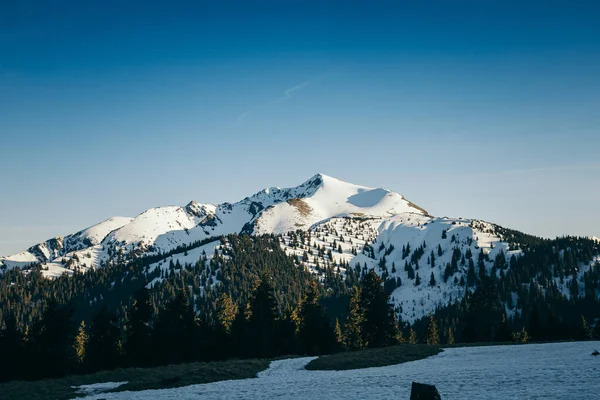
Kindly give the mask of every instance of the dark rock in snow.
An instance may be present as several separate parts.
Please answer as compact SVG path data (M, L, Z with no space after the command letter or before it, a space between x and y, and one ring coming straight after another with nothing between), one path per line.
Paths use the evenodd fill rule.
M412 382L411 395L410 400L442 400L439 393L434 385L423 384L415 382Z

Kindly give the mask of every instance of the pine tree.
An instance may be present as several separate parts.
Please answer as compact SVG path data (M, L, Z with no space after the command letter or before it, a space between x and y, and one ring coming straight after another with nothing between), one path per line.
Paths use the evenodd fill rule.
M396 342L400 344L404 344L406 343L406 339L403 334L402 328L401 327L401 323L399 319L396 322Z
M316 282L312 282L309 287L298 308L298 327L297 334L301 351L309 355L314 355L327 354L334 351L335 343L335 338L333 333L325 316L323 307L318 302L318 288Z
M141 366L145 366L150 364L152 357L152 353L146 350L151 347L151 341L153 312L150 302L149 289L143 288L135 294L134 301L128 311L128 317L126 335L126 339L124 349L127 360L130 365Z
M5 327L0 332L0 350L2 353L2 358L0 358L0 382L7 381L14 379L21 378L25 376L27 365L25 350L25 343L24 336L17 328L17 322L14 314L10 314L3 319Z
M343 336L342 330L338 318L336 318L334 328L334 334L337 345L340 350L344 349L345 346Z
M365 277L362 283L361 288L360 304L364 314L363 325L361 329L364 343L368 347L381 347L394 344L396 335L395 328L395 317L392 305L390 303L389 295L382 286L382 280L372 269Z
M87 363L90 370L94 371L106 369L111 369L117 366L121 359L121 332L118 326L118 322L115 315L108 314L104 306L95 316L90 327L87 345L86 354Z
M408 340L409 344L417 344L417 340L418 341L416 333L412 327L410 327L409 330L409 338Z
M467 277L466 283L468 287L472 287L476 284L476 279L475 266L472 258L469 258L468 264L468 268Z
M508 342L512 340L512 330L511 330L505 315L503 312L502 317L502 319L500 325L498 329L498 332L495 337L495 340L499 342Z
M288 306L282 316L276 321L275 334L275 341L274 345L276 354L297 354L299 351L299 347L296 334L298 324L297 311Z
M75 354L75 361L79 364L83 364L86 360L86 350L88 342L88 335L84 321L81 321L78 330L77 334L74 340L73 347Z
M363 336L362 329L364 317L362 308L361 307L361 292L359 288L355 286L352 291L348 307L348 313L344 327L344 342L348 350L358 350L364 348Z
M250 303L250 314L247 325L248 343L251 356L258 357L269 357L273 355L275 350L274 345L275 340L274 333L277 317L278 319L277 305L274 294L273 288L270 283L267 275L263 275L258 286L254 291Z
M453 328L448 327L447 330L446 341L448 345L450 345L454 344L454 335L452 329Z
M575 339L580 340L590 340L591 338L591 331L587 322L584 316L582 314L580 317L580 321L577 331L576 329Z
M192 346L195 326L195 317L184 290L179 290L175 298L170 301L159 313L156 322L151 338L155 359L155 363L160 365L191 361L194 355Z
M494 341L504 311L504 307L500 301L496 281L488 277L483 277L474 293L468 297L467 302L468 308L461 320L463 338L467 343L472 342L487 342Z
M433 272L431 272L431 275L429 284L431 287L435 287L436 286L436 282L435 277Z
M528 332L530 339L536 341L540 341L544 340L544 333L545 335L544 329L540 320L539 312L538 307L536 303L534 303L531 308L529 316Z
M223 292L218 298L216 304L216 320L217 324L225 334L229 334L231 330L231 327L239 309L230 296Z
M421 282L421 280L419 276L419 274L417 271L416 276L414 286L419 286Z
M72 345L75 334L75 330L72 321L73 308L69 306L59 305L53 300L49 305L42 317L33 327L29 347L32 353L32 358L37 361L32 367L32 375L36 377L60 377L71 371L74 358L74 354Z
M429 321L427 331L426 343L430 345L435 345L439 344L439 336L437 326L437 324L434 317L432 313L431 313L429 317Z

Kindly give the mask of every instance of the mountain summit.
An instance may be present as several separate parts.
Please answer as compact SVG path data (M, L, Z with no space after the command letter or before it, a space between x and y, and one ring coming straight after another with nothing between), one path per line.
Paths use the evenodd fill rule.
M307 229L333 217L354 216L385 217L408 212L426 215L424 210L408 201L401 195L382 188L376 189L353 184L319 173L298 186L289 188L270 187L235 203L204 204L193 201L184 206L165 206L148 209L134 218L115 217L71 235L50 239L17 254L0 258L0 263L9 268L24 267L33 263L51 264L52 276L66 271L57 262L77 256L79 265L85 268L96 267L109 258L109 250L134 255L167 253L175 248L211 238L233 233L278 234L297 229ZM83 252L85 257L78 257Z

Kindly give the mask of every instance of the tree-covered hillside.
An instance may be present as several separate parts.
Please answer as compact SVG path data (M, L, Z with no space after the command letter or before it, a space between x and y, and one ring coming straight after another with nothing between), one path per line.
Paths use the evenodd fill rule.
M538 341L600 338L600 244L594 240L572 237L544 240L506 230L501 235L517 252L507 259L505 251L474 253L466 240L461 248L459 235L441 233L452 247L447 264L437 263L445 251L438 245L401 246L399 257L406 259L404 267L389 264L385 257L394 253L392 246L363 239L362 246L349 249L348 254L360 253L373 262L373 268L359 264L355 267L335 256L344 253L344 247L359 245L356 238L329 239L323 229L312 236L294 232L283 236L228 235L214 241L196 243L170 253L127 261L116 256L99 268L51 279L43 277L38 265L27 270L11 269L0 276L1 349L7 354L0 366L2 379L33 379L128 366L148 366L200 360L261 357L295 354L320 354L397 344L475 342ZM439 305L425 318L410 321L401 319L401 309L391 297L405 284L435 294L444 288L435 280L434 269L442 270L441 281L464 294ZM390 283L395 268L408 275L412 267L414 276ZM420 283L418 272L432 271L430 280L424 275ZM197 256L195 262L180 262Z

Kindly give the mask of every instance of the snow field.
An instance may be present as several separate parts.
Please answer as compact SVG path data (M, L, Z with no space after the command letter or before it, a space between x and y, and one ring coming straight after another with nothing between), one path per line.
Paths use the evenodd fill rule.
M238 399L287 399L344 400L363 399L374 400L409 399L412 381L435 384L443 400L482 399L496 400L513 399L559 399L586 400L596 399L600 386L597 381L600 371L600 359L590 356L592 349L600 347L600 342L563 343L454 348L448 349L438 355L421 360L391 366L343 371L308 371L303 368L312 358L298 358L271 362L269 370L259 373L255 379L225 381L170 389L95 394L84 398L89 400L96 399L116 400L133 399L137 400Z

